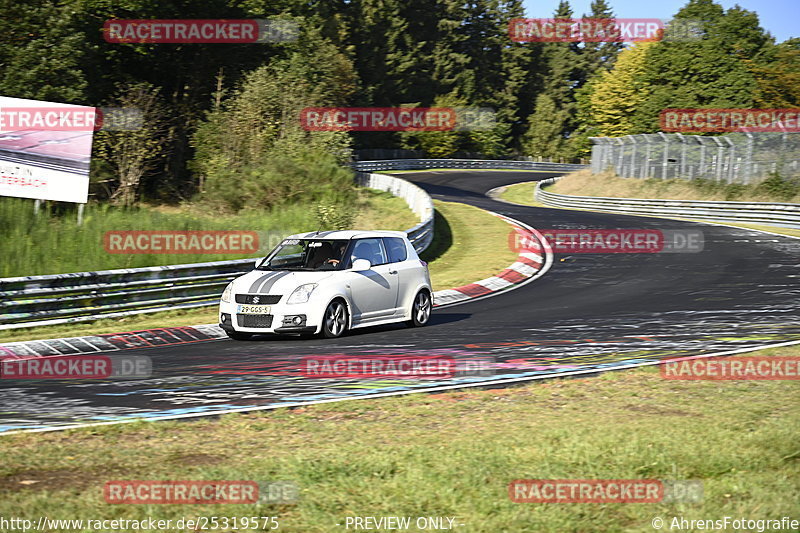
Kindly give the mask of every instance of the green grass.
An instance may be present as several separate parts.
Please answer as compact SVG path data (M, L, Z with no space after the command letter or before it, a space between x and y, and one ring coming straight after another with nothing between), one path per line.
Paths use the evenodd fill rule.
M648 179L622 178L609 171L592 175L591 170L585 169L567 175L551 186L550 190L555 193L576 195L633 198L652 198L689 200L800 203L800 180L781 177L774 175L755 183L747 185L735 183L731 184L705 179Z
M379 229L392 230L407 230L419 224L420 220L411 210L403 198L392 196L391 192L368 189L360 189L360 197L357 215L353 224L353 229L375 230Z
M217 306L211 306L197 309L168 311L116 318L108 318L76 323L72 323L7 330L0 330L0 343L5 343L41 339L60 338L109 333L115 333L167 327L175 327L200 324L218 323Z
M170 206L149 206L125 210L97 204L87 204L83 224L79 227L73 207L58 215L44 212L34 216L31 200L0 197L0 277L37 275L225 260L254 257L254 254L114 254L106 252L102 238L108 230L245 230L259 232L260 254L267 254L284 236L318 227L314 205L284 206L273 211L244 211L234 215L221 214L196 205ZM361 188L353 208L355 212L354 228L407 230L420 222L403 201L386 193Z
M430 247L422 256L429 264L432 281L435 290L461 286L497 273L512 263L516 256L507 246L510 226L501 220L477 208L460 204L435 201L435 237ZM7 342L75 336L207 323L217 323L216 306L191 310L180 310L67 324L11 330L0 330L0 342ZM382 227L386 229L408 229L416 219L403 201L396 198L388 198L382 193L371 197L372 208L355 221L356 227L369 228L382 222L392 221L395 227ZM405 207L406 214L400 207Z
M434 291L461 286L493 275L501 271L516 260L517 254L509 246L509 234L513 231L506 222L475 207L459 203L443 202L437 200L433 202L437 213L435 218L436 237L422 258L428 261Z
M311 533L337 531L347 516L452 516L468 532L533 531L652 531L651 518L717 519L726 516L756 518L797 517L800 481L800 383L789 381L666 381L655 368L604 374L597 378L547 381L500 390L478 390L353 401L184 422L143 422L54 433L9 435L0 439L0 516L101 519L154 517L171 518L206 516L279 516L281 531ZM105 481L128 479L288 480L298 484L302 495L296 506L106 505L101 496ZM613 504L518 504L510 501L506 489L512 479L622 479L703 480L705 494L701 503ZM772 355L800 354L796 347L771 350Z
M515 184L507 186L500 191L499 199L523 205L527 205L541 207L544 206L534 199L534 192L538 182L534 181Z

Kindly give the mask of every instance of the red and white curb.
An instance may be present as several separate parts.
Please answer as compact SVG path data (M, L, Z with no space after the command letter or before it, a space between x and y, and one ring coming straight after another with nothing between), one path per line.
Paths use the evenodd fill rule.
M38 357L89 354L138 348L165 346L200 342L225 337L224 332L215 324L165 328L119 333L103 334L66 338L16 342L0 345L0 359L20 357Z
M152 329L120 333L101 334L76 337L16 342L0 345L0 360L5 358L74 355L183 344L226 338L224 331L215 324ZM492 296L499 292L519 287L543 275L552 266L552 251L544 236L534 229L514 219L492 212L488 212L506 221L513 229L515 246L519 244L520 250L516 261L496 275L464 286L434 292L434 303L437 308L465 303Z
M533 228L517 220L493 212L489 213L507 222L513 229L514 234L509 238L509 242L514 241L514 249L519 249L519 254L516 261L498 274L464 286L434 292L434 303L436 307L460 303L492 295L498 292L516 288L543 275L551 267L553 260L552 250L543 235Z

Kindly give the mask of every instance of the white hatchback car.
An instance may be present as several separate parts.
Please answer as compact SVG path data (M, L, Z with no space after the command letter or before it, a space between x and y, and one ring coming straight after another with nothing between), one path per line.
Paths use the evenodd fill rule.
M432 308L432 291L427 264L419 258L404 232L389 231L325 231L294 235L285 239L266 258L257 260L255 270L233 280L225 289L221 298L218 323L232 339L245 340L262 333L320 334L329 338L339 337L350 329L403 321L412 326L424 326L428 321Z

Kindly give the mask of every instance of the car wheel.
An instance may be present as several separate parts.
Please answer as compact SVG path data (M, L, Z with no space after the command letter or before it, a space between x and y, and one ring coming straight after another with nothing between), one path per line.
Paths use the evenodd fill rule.
M225 330L228 337L235 340L239 340L243 341L252 339L253 335L249 333L238 332L234 331L229 331Z
M407 321L407 324L412 327L420 327L425 325L428 321L430 317L432 307L431 303L430 294L424 290L416 294L413 302L411 312L411 320Z
M340 300L333 300L327 307L323 316L323 321L321 330L322 334L325 338L336 338L341 336L347 331L348 317L348 312L344 303Z

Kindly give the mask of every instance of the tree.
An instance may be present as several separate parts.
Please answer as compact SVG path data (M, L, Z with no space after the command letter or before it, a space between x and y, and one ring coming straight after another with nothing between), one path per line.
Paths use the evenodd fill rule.
M143 82L125 88L117 101L118 107L139 110L142 118L140 127L129 130L115 131L100 131L94 134L93 142L96 155L110 165L117 177L116 187L110 198L111 204L130 207L136 202L142 180L156 169L159 161L168 155L166 143L166 134L168 127L168 120L165 108L161 100L158 89L149 84Z
M86 36L76 28L77 14L68 6L58 6L44 2L31 5L5 0L0 4L3 13L0 36L0 63L3 67L0 77L0 93L7 96L65 103L86 104L88 83L81 65L87 53Z
M639 132L634 119L634 113L647 99L652 88L643 82L643 76L647 68L648 52L655 44L650 42L643 42L625 49L619 56L614 68L609 71L602 71L592 83L588 95L588 124L594 128L597 134L604 136L621 136Z
M753 61L748 62L752 72L756 79L758 86L754 99L757 106L767 108L795 108L800 107L800 39L796 38L785 41L778 45L773 60L765 64L760 64Z
M700 39L686 42L663 41L654 45L647 53L647 66L641 78L642 87L646 88L648 96L637 108L633 118L635 132L654 132L660 130L660 112L667 108L753 108L757 83L746 62L748 59L769 57L772 40L758 25L757 15L737 8L726 11L711 0L692 0L675 15L674 21L691 20L702 20Z
M559 109L553 97L546 93L542 93L536 99L536 110L532 117L523 148L526 154L553 159L564 157L566 152L566 140L563 135L563 125L569 121L569 111L563 108Z
M580 80L581 57L577 43L554 42L544 45L544 59L546 63L543 90L537 97L534 111L529 117L527 130L522 143L522 150L525 155L553 158L569 157L567 139L575 128L576 105L574 91ZM572 10L567 0L561 0L553 18L572 19ZM544 137L548 135L552 135L551 140Z
M581 60L581 66L576 87L580 88L594 76L602 72L607 71L613 67L618 55L623 48L623 42L584 42L580 50ZM593 0L590 6L592 12L583 18L602 19L614 19L614 12L605 0Z
M337 202L352 189L352 174L340 166L350 157L350 138L347 132L305 131L300 122L301 111L307 107L339 106L346 102L355 89L356 80L350 60L316 30L309 28L305 37L292 46L293 52L285 59L274 61L247 74L240 87L210 112L198 128L192 140L196 153L190 167L202 184L200 199L221 208L237 210L247 207L271 208L286 202L305 200L316 201L331 194Z

